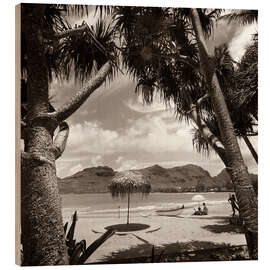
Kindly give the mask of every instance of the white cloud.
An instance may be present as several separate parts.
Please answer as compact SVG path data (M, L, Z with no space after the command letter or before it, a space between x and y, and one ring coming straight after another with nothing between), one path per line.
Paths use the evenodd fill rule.
M160 98L158 94L155 94L153 98L153 101L151 105L148 105L143 102L142 96L143 95L139 94L136 100L130 99L126 102L125 101L125 105L129 107L131 109L137 112L148 113L168 110L166 107L166 106L162 100Z
M239 61L244 54L247 47L251 42L252 38L252 35L256 33L257 31L257 24L253 23L255 24L249 25L248 25L239 29L238 33L232 40L229 45L229 49L232 57L237 61Z
M103 166L104 164L103 159L101 155L97 155L90 158L90 166L92 167Z
M116 163L119 167L115 170L120 171L129 170L133 169L137 169L139 168L138 165L139 165L137 160L127 160L121 156L120 156L116 159Z
M85 122L81 124L70 125L70 135L65 153L80 153L82 152L92 154L94 153L99 155L123 151L128 152L143 150L152 153L168 151L177 151L187 143L185 136L190 134L190 127L184 124L180 124L169 112L163 112L154 116L150 115L146 115L130 123L130 127L127 127L122 133L105 129L97 122ZM188 141L191 143L189 138Z
M69 174L71 175L76 173L77 172L82 170L83 168L81 164L80 163L74 166L69 169Z
M70 133L69 137L66 151L68 151L80 153L82 151L92 153L104 153L108 152L111 148L111 144L118 138L118 133L115 131L107 130L102 128L99 123L95 122L89 122L85 121L84 123L80 124L70 125Z

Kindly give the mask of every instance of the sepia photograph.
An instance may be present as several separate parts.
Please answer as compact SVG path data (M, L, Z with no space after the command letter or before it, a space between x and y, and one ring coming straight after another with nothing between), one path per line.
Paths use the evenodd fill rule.
M110 5L57 4L25 3L16 6L16 92L17 99L16 220L16 263L22 266L119 264L258 260L258 9L199 8L175 7L113 5L112 0Z

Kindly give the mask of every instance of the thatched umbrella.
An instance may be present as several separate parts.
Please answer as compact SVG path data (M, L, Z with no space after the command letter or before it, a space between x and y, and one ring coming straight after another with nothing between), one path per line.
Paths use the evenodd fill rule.
M113 178L111 183L108 187L113 197L119 197L123 198L127 196L128 196L128 207L127 220L127 224L129 224L129 214L130 198L130 194L133 193L142 193L142 195L146 195L150 193L151 189L151 186L148 177L136 171L130 171L123 171L116 174Z

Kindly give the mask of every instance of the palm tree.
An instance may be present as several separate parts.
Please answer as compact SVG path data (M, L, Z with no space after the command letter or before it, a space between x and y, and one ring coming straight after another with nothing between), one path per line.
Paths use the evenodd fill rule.
M258 121L258 58L258 34L254 34L253 43L248 47L239 65L238 69L236 73L235 79L237 86L231 96L233 102L235 107L242 111L248 112ZM220 18L225 19L230 23L236 21L243 25L257 23L258 19L258 10L239 10L225 15ZM258 156L254 148L249 140L247 135L242 135L245 142L253 156L256 162L258 162Z
M220 10L212 11L198 9L172 9L125 7L115 9L115 17L119 19L118 26L123 36L123 55L124 63L131 73L139 82L137 90L141 90L145 101L151 103L154 91L162 89L161 94L168 104L172 101L176 106L177 111L180 116L194 121L204 136L218 153L225 164L233 182L239 203L241 216L245 223L245 233L251 258L257 258L257 199L255 194L235 136L234 129L216 71L216 65L214 57L210 54L206 45L205 37L211 30L211 21L209 17L220 15ZM214 112L218 125L218 129L220 133L220 141L215 137L204 120L200 117L202 109L198 104L203 97L208 100L204 105ZM125 17L124 14L133 14L129 17ZM209 106L209 96L211 100L211 106ZM202 21L204 26L202 30Z
M65 148L69 131L69 127L65 120L77 110L85 101L105 80L111 72L113 59L109 53L112 47L109 30L103 35L104 27L100 23L95 32L84 23L78 28L69 28L65 18L65 14L84 14L88 12L84 6L32 4L21 4L22 47L22 77L27 83L27 91L26 114L23 132L25 148L21 155L21 222L23 254L23 265L45 265L64 264L68 263L61 209L61 204L57 182L55 162L62 154ZM77 79L88 79L91 73L91 79L65 104L60 109L55 109L50 105L48 88L50 79L55 74L67 77L74 66ZM86 42L78 43L83 47L78 48L76 41L80 42L80 38ZM96 67L97 73L93 74L92 66ZM54 135L58 126L58 133Z
M240 65L239 63L235 69L234 62L229 53L227 46L223 45L215 50L216 73L220 84L223 90L223 92L230 114L236 136L243 138L255 161L258 162L258 157L254 148L248 138L248 136L256 136L257 132L254 128L254 116L256 119L257 107L257 91L258 87L257 78L257 69L252 67L257 65L257 58L253 56L253 62L249 61L249 65L245 64L247 56L250 55L248 48L244 56L241 60ZM252 74L249 70L252 69ZM217 126L219 124L215 121Z
M210 53L207 47L199 15L197 9L191 9L191 13L192 23L198 44L199 53L201 66L206 80L209 87L209 93L217 119L223 143L226 151L226 155L229 165L226 169L230 171L231 178L234 185L237 198L239 203L240 213L245 223L245 234L249 251L250 258L257 259L258 255L257 245L258 237L258 227L257 204L257 198L255 193L240 151L240 150L234 131L233 126L227 106L215 71L215 67L212 61L213 57Z

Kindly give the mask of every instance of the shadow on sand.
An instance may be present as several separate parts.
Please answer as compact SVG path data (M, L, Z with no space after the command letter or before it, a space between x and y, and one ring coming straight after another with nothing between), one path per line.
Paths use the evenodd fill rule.
M209 225L202 226L202 228L209 231L213 233L226 233L239 234L244 233L243 228L242 226L235 224L231 224L230 222L230 218L228 217L222 217L224 218L219 220L218 219L217 224Z
M146 224L136 223L131 223L129 224L116 224L105 227L106 230L112 229L116 231L117 232L128 232L144 230L150 227L150 226Z
M191 241L189 242L177 242L154 247L152 244L148 243L138 245L131 247L127 249L121 249L114 252L109 255L103 257L100 263L104 264L111 263L135 263L158 262L165 262L188 261L205 261L228 260L240 260L247 259L246 255L245 246L236 246L234 247L224 243L218 244L213 242L207 241Z

